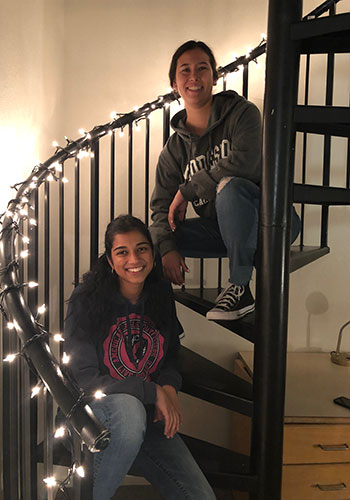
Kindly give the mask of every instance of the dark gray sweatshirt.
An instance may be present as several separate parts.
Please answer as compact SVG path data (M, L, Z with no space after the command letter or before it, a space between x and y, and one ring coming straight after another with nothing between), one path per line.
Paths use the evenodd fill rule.
M169 207L178 189L186 200L191 202L197 215L208 218L216 218L215 201L217 184L223 177L232 176L245 178L259 184L261 173L261 116L257 107L233 91L225 91L213 96L212 106L207 128L202 136L198 136L186 130L186 110L182 110L173 117L171 125L175 132L171 135L159 157L156 173L156 182L151 201L152 218L153 222L150 229L153 240L159 248L161 255L176 249L175 239L167 220Z
M80 285L73 293L75 297L74 303L69 302L65 327L65 350L71 357L69 368L77 383L87 396L93 395L95 391L100 390L107 395L115 393L123 393L130 394L138 398L143 404L154 404L156 400L156 384L162 385L171 385L178 391L181 385L181 376L177 368L177 359L179 347L179 335L184 331L178 321L170 283L164 280L160 284L168 309L165 313L167 317L167 327L160 331L149 316L142 300L134 305L117 293L115 297L115 311L108 330L100 341L96 343L92 342L84 328L77 319L84 317L88 321L89 313L84 302L84 298L79 292L84 285Z

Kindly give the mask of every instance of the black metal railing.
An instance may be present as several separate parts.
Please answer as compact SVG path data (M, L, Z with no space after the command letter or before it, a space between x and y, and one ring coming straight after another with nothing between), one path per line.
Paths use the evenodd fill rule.
M4 356L13 353L30 364L30 372L25 367L25 363L2 363L6 392L11 401L4 400L6 408L16 411L7 429L9 441L4 447L9 459L5 468L9 473L5 487L9 500L21 498L24 491L31 491L32 499L37 497L36 465L30 458L36 454L38 420L41 424L38 440L43 440L43 477L51 477L53 473L53 428L54 400L63 410L83 440L91 449L103 447L108 439L106 432L81 403L81 395L64 370L62 343L58 348L50 347L50 331L63 331L65 303L72 290L71 283L78 283L82 270L82 234L87 228L82 210L82 180L86 173L82 166L87 160L90 180L88 220L90 248L88 265L95 261L99 253L100 228L105 226L100 217L101 192L108 193L108 219L116 216L116 183L120 174L116 159L116 132L128 131L127 160L127 199L124 211L132 212L135 180L134 159L134 131L140 120L145 120L144 169L145 184L144 207L144 222L149 223L151 113L162 109L163 117L163 145L170 135L170 104L180 98L177 94L168 93L127 114L117 114L106 124L95 127L75 141L67 139L64 146L55 145L55 154L36 167L25 181L14 186L16 195L1 218L0 253L1 293L1 309L6 320L3 330L3 342ZM254 50L218 70L225 88L227 75L242 68L242 83L244 94L248 95L248 65L265 52L266 44L263 40ZM100 161L101 139L109 137L109 186L102 185L100 175L102 166ZM67 272L67 239L73 211L73 266ZM37 401L28 397L32 388L43 382L45 387L42 403L43 411L38 413ZM12 438L18 435L18 428L30 430L25 439L26 454L19 455L20 443ZM49 313L53 287L58 288L57 303L58 314ZM36 313L40 298L46 306L43 325L39 323L39 317ZM52 256L57 254L58 283L53 280ZM68 174L75 188L70 192L66 186ZM22 387L19 370L26 372L26 383ZM47 488L47 499L52 499L52 489ZM203 262L200 282L203 287ZM20 259L21 251L26 260ZM13 335L12 327L18 335ZM67 295L67 282L70 288Z
M104 447L107 438L105 431L83 405L80 393L67 375L61 362L64 352L62 344L54 349L50 332L63 331L65 303L81 274L98 256L101 231L117 212L134 212L134 191L141 169L135 174L134 164L135 130L141 119L145 122L143 175L144 189L142 208L145 222L149 224L149 198L151 186L151 114L161 111L163 115L162 139L163 145L170 135L170 105L179 98L175 93L168 93L126 114L116 114L107 124L97 126L76 140L67 139L64 146L56 146L56 151L47 161L35 167L26 181L15 186L16 195L1 218L0 250L1 308L5 319L2 325L2 345L4 358L11 352L21 353L20 363L0 362L3 374L3 421L10 416L4 430L4 457L3 463L6 499L37 498L36 462L31 459L36 453L38 439L44 441L44 476L52 476L53 456L53 415L55 407L51 397L60 405L82 438L92 448ZM227 75L242 68L241 91L248 98L251 64L266 51L266 45L264 41L248 54L219 69L223 87L227 87ZM28 397L30 389L42 380L48 390L43 401L43 419L35 399ZM127 159L124 163L117 160L117 132L128 131ZM126 172L126 197L122 210L118 198L120 177ZM323 211L321 234L321 245L327 245L328 206ZM328 1L304 18L321 15L332 7L338 0ZM327 102L331 102L332 88L331 76L334 62L329 55ZM306 183L306 163L307 137L305 133L302 158L302 184ZM49 306L42 326L36 313L40 300ZM324 185L329 185L329 152L325 151L323 174ZM204 261L200 260L199 286L204 288ZM308 103L309 61L307 65L304 104ZM262 478L267 472L258 460L252 461ZM222 264L219 260L217 288L221 288ZM260 386L256 392L267 401L269 397ZM347 188L349 187L350 169L348 146ZM21 261L20 252L30 251L26 261ZM109 174L107 179L101 179L101 169ZM299 243L304 246L304 224ZM261 428L255 427L255 434L259 440ZM17 336L8 327L8 323L16 328ZM285 328L285 315L278 327ZM52 490L47 490L47 499L52 499ZM260 309L259 314L264 324L264 312ZM40 282L39 286L31 288L29 284ZM303 221L305 208L302 204L301 211ZM57 279L53 279L54 272L58 270ZM269 189L275 189L270 180ZM84 239L87 235L88 250ZM262 372L258 365L255 372ZM25 238L31 238L28 245ZM283 307L285 313L285 293ZM69 176L70 184L65 183Z

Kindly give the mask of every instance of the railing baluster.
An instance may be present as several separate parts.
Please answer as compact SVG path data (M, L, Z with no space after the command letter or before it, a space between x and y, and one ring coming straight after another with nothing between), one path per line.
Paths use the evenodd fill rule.
M222 258L218 258L218 280L217 285L218 291L221 291L222 287Z
M52 426L53 420L53 402L51 394L50 394L45 387L44 394L44 398L45 408L43 417L44 429L44 477L51 477L53 474L53 430ZM46 500L53 500L53 492L52 488L46 488Z
M170 135L170 106L164 106L163 109L163 146L166 143Z
M335 57L334 53L328 53L327 58L327 67L326 94L325 105L332 105L333 101L334 75L334 69ZM328 133L324 138L323 170L323 186L330 186L330 171L331 149L331 137ZM328 242L328 229L329 207L328 205L322 205L321 226L321 247L327 246ZM331 13L335 11L334 5L330 12Z
M110 220L113 220L115 216L115 131L112 131L111 137L110 152Z
M243 80L242 93L245 98L248 99L248 85L249 67L249 63L248 65L247 63L243 65Z
M90 161L91 175L90 198L91 199L90 212L90 268L98 258L99 236L99 163L99 141L97 140L91 144L91 163Z
M201 298L203 296L204 282L204 260L202 257L200 260L200 294Z
M133 126L131 122L128 127L128 213L132 215L133 199Z
M64 176L64 165L63 163L61 177L59 181L59 331L63 333L64 323L64 247L64 194L64 182L61 180Z
M28 236L30 239L27 273L28 277L28 281L38 282L38 225L28 225ZM36 456L37 450L38 416L38 405L37 398L32 398L30 401L30 426L31 448L31 457ZM38 222L38 191L34 190L31 196L28 211L29 219L34 219ZM37 469L37 464L35 460L31 460L31 482L32 498L34 499L38 498ZM27 291L28 305L33 314L38 304L38 288L30 288ZM31 371L29 375L30 381L30 387L34 387L37 383L38 380L36 375Z
M228 75L224 74L222 79L223 81L222 80L223 86L223 91L226 91L227 87L227 76Z
M20 357L19 364L19 389L18 400L20 405L19 418L19 437L21 445L19 450L20 456L20 467L19 471L20 487L20 497L29 499L31 495L31 450L30 407L30 400L27 395L30 394L30 378L28 366L24 359ZM23 259L20 260L19 270L20 282L26 282L28 272ZM26 246L23 242L23 238L17 238L18 253L25 250ZM23 218L19 223L20 234L25 234L24 222Z
M49 303L50 281L50 182L47 180L45 180L44 187L44 302L46 306L46 309L44 317L44 325L46 330L50 332L50 314Z
M304 101L304 105L307 105L309 101L309 93L310 71L310 54L307 54L306 58L305 79ZM302 156L302 184L306 184L306 169L307 147L307 141L308 137L306 132L303 133ZM301 206L301 221L300 244L301 248L304 244L304 232L305 226L304 228L305 220L305 205L304 202Z
M79 283L80 273L80 161L78 157L76 157L75 162L75 177L74 200L74 257L74 282L75 286Z
M50 181L45 180L44 185L44 300L46 307L44 319L44 326L46 331L50 332L50 310L49 306L50 298L50 229ZM44 413L43 417L44 423L44 476L49 477L53 475L53 444L52 440L53 406L53 401L49 392L45 388L44 397ZM47 488L46 499L49 500L53 500L53 493L51 488Z
M3 435L2 450L4 459L3 462L3 474L4 498L11 500L20 499L19 478L20 464L19 453L20 445L18 437L19 436L18 427L18 414L20 406L18 386L19 367L19 363L5 363L3 366L2 394L3 410ZM3 350L5 354L18 352L19 344L19 340L17 336L4 325L3 334Z
M346 187L349 188L350 186L350 139L348 139L347 142L347 168L346 183Z
M148 228L149 222L149 167L150 145L150 120L148 116L145 121L146 122L145 135L145 223Z

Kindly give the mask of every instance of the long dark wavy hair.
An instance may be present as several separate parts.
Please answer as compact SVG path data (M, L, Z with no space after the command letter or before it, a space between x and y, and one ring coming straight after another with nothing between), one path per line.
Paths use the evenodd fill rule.
M112 270L107 258L111 259L111 252L114 239L117 234L123 234L133 231L138 231L146 238L150 245L153 253L155 252L150 234L144 223L139 219L131 215L120 215L108 224L105 234L105 251L88 272L83 275L82 282L69 300L72 313L77 300L80 303L78 309L81 313L74 312L75 325L83 329L84 333L88 335L93 342L97 342L104 337L114 317L116 306L116 301L122 301L119 279L118 275ZM164 286L168 286L163 276L160 262L155 255L155 265L145 281L141 299L143 300L145 313L152 319L159 328L166 325L168 316L169 304L164 303L164 297L169 295L164 294Z

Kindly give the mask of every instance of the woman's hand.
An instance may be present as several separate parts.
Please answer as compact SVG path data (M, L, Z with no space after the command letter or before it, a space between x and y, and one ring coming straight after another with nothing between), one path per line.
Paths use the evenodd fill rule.
M164 277L173 283L177 285L181 285L184 283L183 272L189 272L189 270L185 263L185 259L180 255L178 251L172 250L164 255L162 258L162 262Z
M173 199L169 207L168 220L171 230L174 231L176 230L175 217L180 221L184 220L187 208L188 202L183 197L179 189Z
M172 438L179 429L182 422L182 418L181 411L177 395L175 389L171 386L167 385L162 387L157 384L157 398L155 410L154 422L164 420L164 435L168 438Z

